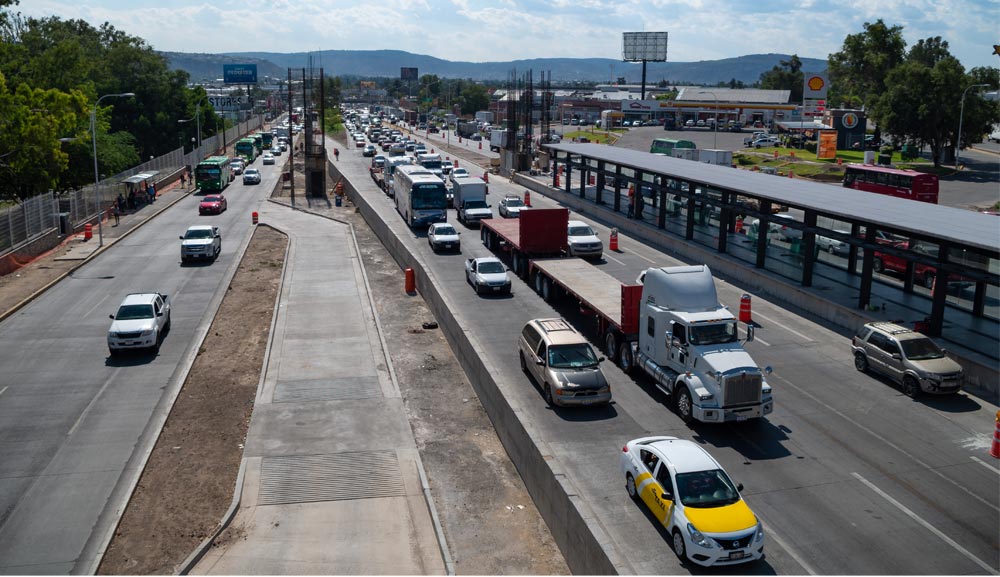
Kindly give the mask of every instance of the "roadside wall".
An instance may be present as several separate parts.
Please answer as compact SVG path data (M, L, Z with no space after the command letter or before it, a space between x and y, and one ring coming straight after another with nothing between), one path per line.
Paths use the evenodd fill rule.
M488 414L506 450L519 472L536 506L545 520L571 571L576 574L603 574L634 573L623 559L618 558L616 549L587 506L575 496L576 491L565 472L560 469L558 461L551 458L548 450L528 423L521 419L517 407L511 405L493 377L496 373L488 363L486 354L463 321L455 315L446 298L438 290L419 257L410 251L348 179L344 178L345 191L380 240L400 266L414 268L417 288L431 309ZM334 163L328 162L328 173L332 179L343 178Z
M867 315L865 311L857 310L829 301L799 286L704 246L667 236L655 229L641 224L609 209L521 174L513 174L512 181L532 191L548 197L577 212L618 230L629 237L639 240L683 261L707 264L717 276L797 308L847 331L854 331L868 322L887 320ZM965 368L964 389L994 404L1000 402L1000 385L995 362L978 356L966 355L958 356L953 350L947 353Z

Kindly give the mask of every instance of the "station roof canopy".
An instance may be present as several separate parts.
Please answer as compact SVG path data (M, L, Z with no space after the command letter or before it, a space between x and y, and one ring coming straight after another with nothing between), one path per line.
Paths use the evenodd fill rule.
M126 178L121 181L123 183L127 183L138 184L150 179L156 176L160 171L145 171Z
M872 223L898 231L942 240L995 253L1000 252L997 217L962 209L931 204L798 179L792 179L610 146L588 143L560 143L543 145L550 150L571 154L649 173L670 175L674 178L718 189L732 191L803 209L812 209L832 217L852 221Z
M717 101L722 102L753 104L788 104L791 90L738 89L715 87L682 87L675 100L679 102L700 102L713 103Z
M813 120L814 121L777 121L778 126L786 130L793 131L811 130L832 129L832 127L824 124L822 122Z

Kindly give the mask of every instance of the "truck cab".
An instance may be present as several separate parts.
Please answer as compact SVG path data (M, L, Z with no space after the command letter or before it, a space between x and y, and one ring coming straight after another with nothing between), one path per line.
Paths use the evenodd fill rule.
M473 177L459 177L452 180L453 203L456 209L458 220L467 226L478 223L483 220L493 218L493 213L490 206L486 201L486 183L481 179Z
M635 359L623 359L623 368L630 369L628 360L655 379L658 387L673 397L681 418L686 421L695 420L710 422L741 421L766 415L773 409L770 386L766 382L765 375L770 373L770 368L760 369L743 347L738 335L737 320L729 310L719 303L712 276L707 265L648 269L640 278L643 288L640 303L638 340L632 346ZM748 340L752 340L753 327L748 329Z

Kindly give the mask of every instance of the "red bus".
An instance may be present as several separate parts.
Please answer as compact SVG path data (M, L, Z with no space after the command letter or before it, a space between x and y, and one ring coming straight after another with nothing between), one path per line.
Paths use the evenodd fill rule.
M845 173L843 183L844 187L936 204L938 203L939 182L937 175L868 164L848 164Z

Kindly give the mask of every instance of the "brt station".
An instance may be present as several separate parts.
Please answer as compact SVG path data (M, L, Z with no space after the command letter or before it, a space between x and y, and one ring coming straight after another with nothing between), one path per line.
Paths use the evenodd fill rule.
M1000 225L996 216L830 185L597 144L563 143L544 145L553 168L551 186L565 193L558 196L600 219L604 210L613 212L604 222L626 223L630 232L691 260L710 251L720 273L778 292L795 295L784 300L854 331L867 321L892 320L948 342L958 355L995 372L1000 353ZM749 276L738 271L750 267L757 274ZM803 306L803 292L813 306Z

